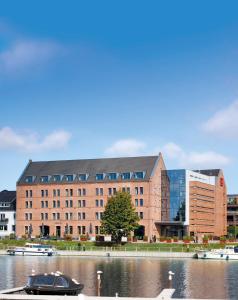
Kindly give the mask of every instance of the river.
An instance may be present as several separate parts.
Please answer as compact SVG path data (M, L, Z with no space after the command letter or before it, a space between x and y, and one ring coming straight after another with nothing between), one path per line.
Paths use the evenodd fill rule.
M37 273L44 272L61 271L75 278L85 285L83 293L87 295L96 295L96 274L97 270L103 271L102 280L102 288L101 295L108 296L114 296L116 292L121 296L155 297L160 293L163 288L168 288L168 271L171 270L175 273L172 284L176 291L175 297L181 298L185 297L198 298L223 298L238 299L238 262L226 261L211 261L191 259L169 259L147 258L99 258L77 257L60 257L0 256L0 289L10 288L24 285L33 268Z

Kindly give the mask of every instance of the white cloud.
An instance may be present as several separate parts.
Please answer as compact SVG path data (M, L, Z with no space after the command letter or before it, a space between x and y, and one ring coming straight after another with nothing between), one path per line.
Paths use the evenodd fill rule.
M218 111L208 120L202 126L205 131L209 133L214 134L218 136L229 137L238 137L238 101L235 101L232 103L227 107L223 109Z
M131 156L140 154L140 152L144 150L146 146L145 143L142 142L134 139L124 139L116 141L112 146L111 146L105 150L105 152L107 155L118 156Z
M5 127L0 129L0 150L14 150L26 152L40 152L45 151L56 150L64 148L68 143L72 135L68 132L63 130L55 131L41 139L39 138L38 134L34 133L18 133L9 127Z
M181 147L174 143L170 142L162 147L162 155L163 153L166 160L166 158L170 160L171 160L180 168L192 168L190 169L196 168L200 169L205 168L221 168L229 164L230 162L230 158L226 156L213 151L197 152L192 152L194 151L188 152L184 151Z
M12 47L4 51L0 52L0 71L10 73L16 73L20 71L25 71L29 68L37 66L41 66L44 63L48 61L56 55L60 51L61 47L57 44L53 42L49 41L25 40L20 40L12 45Z

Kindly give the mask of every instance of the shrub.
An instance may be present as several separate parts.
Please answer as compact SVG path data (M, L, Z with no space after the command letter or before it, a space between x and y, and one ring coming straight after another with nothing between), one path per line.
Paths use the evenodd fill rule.
M11 239L16 239L16 235L13 233L11 233L9 237Z
M144 235L146 236L143 236L143 241L148 242L148 236Z
M25 234L20 237L25 240L27 239L27 236Z
M85 235L80 235L80 241L87 241L87 236Z
M167 239L163 236L160 236L159 241L161 242L163 242Z
M72 236L68 234L64 236L64 240L68 241L72 241Z
M178 242L178 237L177 236L173 236L173 242Z
M104 242L104 236L102 235L96 235L96 241L100 242Z

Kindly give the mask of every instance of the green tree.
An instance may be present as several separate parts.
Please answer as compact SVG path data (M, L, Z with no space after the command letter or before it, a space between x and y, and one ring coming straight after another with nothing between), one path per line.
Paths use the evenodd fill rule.
M131 201L131 195L126 192L119 191L113 196L109 198L104 211L101 222L101 229L103 233L112 235L112 240L120 244L122 236L129 236L130 232L134 230L139 226L138 222L139 218L136 213Z

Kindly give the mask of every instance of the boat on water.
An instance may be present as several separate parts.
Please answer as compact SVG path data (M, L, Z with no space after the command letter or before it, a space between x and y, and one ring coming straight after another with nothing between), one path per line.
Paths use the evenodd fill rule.
M201 259L207 259L226 260L238 260L238 246L227 245L224 249L213 249L209 251L207 250L201 250L197 251L197 257Z
M10 255L21 255L40 256L51 256L55 254L56 252L54 248L50 245L39 244L33 243L26 243L24 247L17 247L9 248L6 252Z
M81 292L84 287L84 285L80 283L75 279L71 279L69 276L65 275L60 272L55 272L57 273L53 273L47 274L48 273L33 275L29 276L28 281L25 287L24 286L24 290L27 294L42 295L77 295Z

